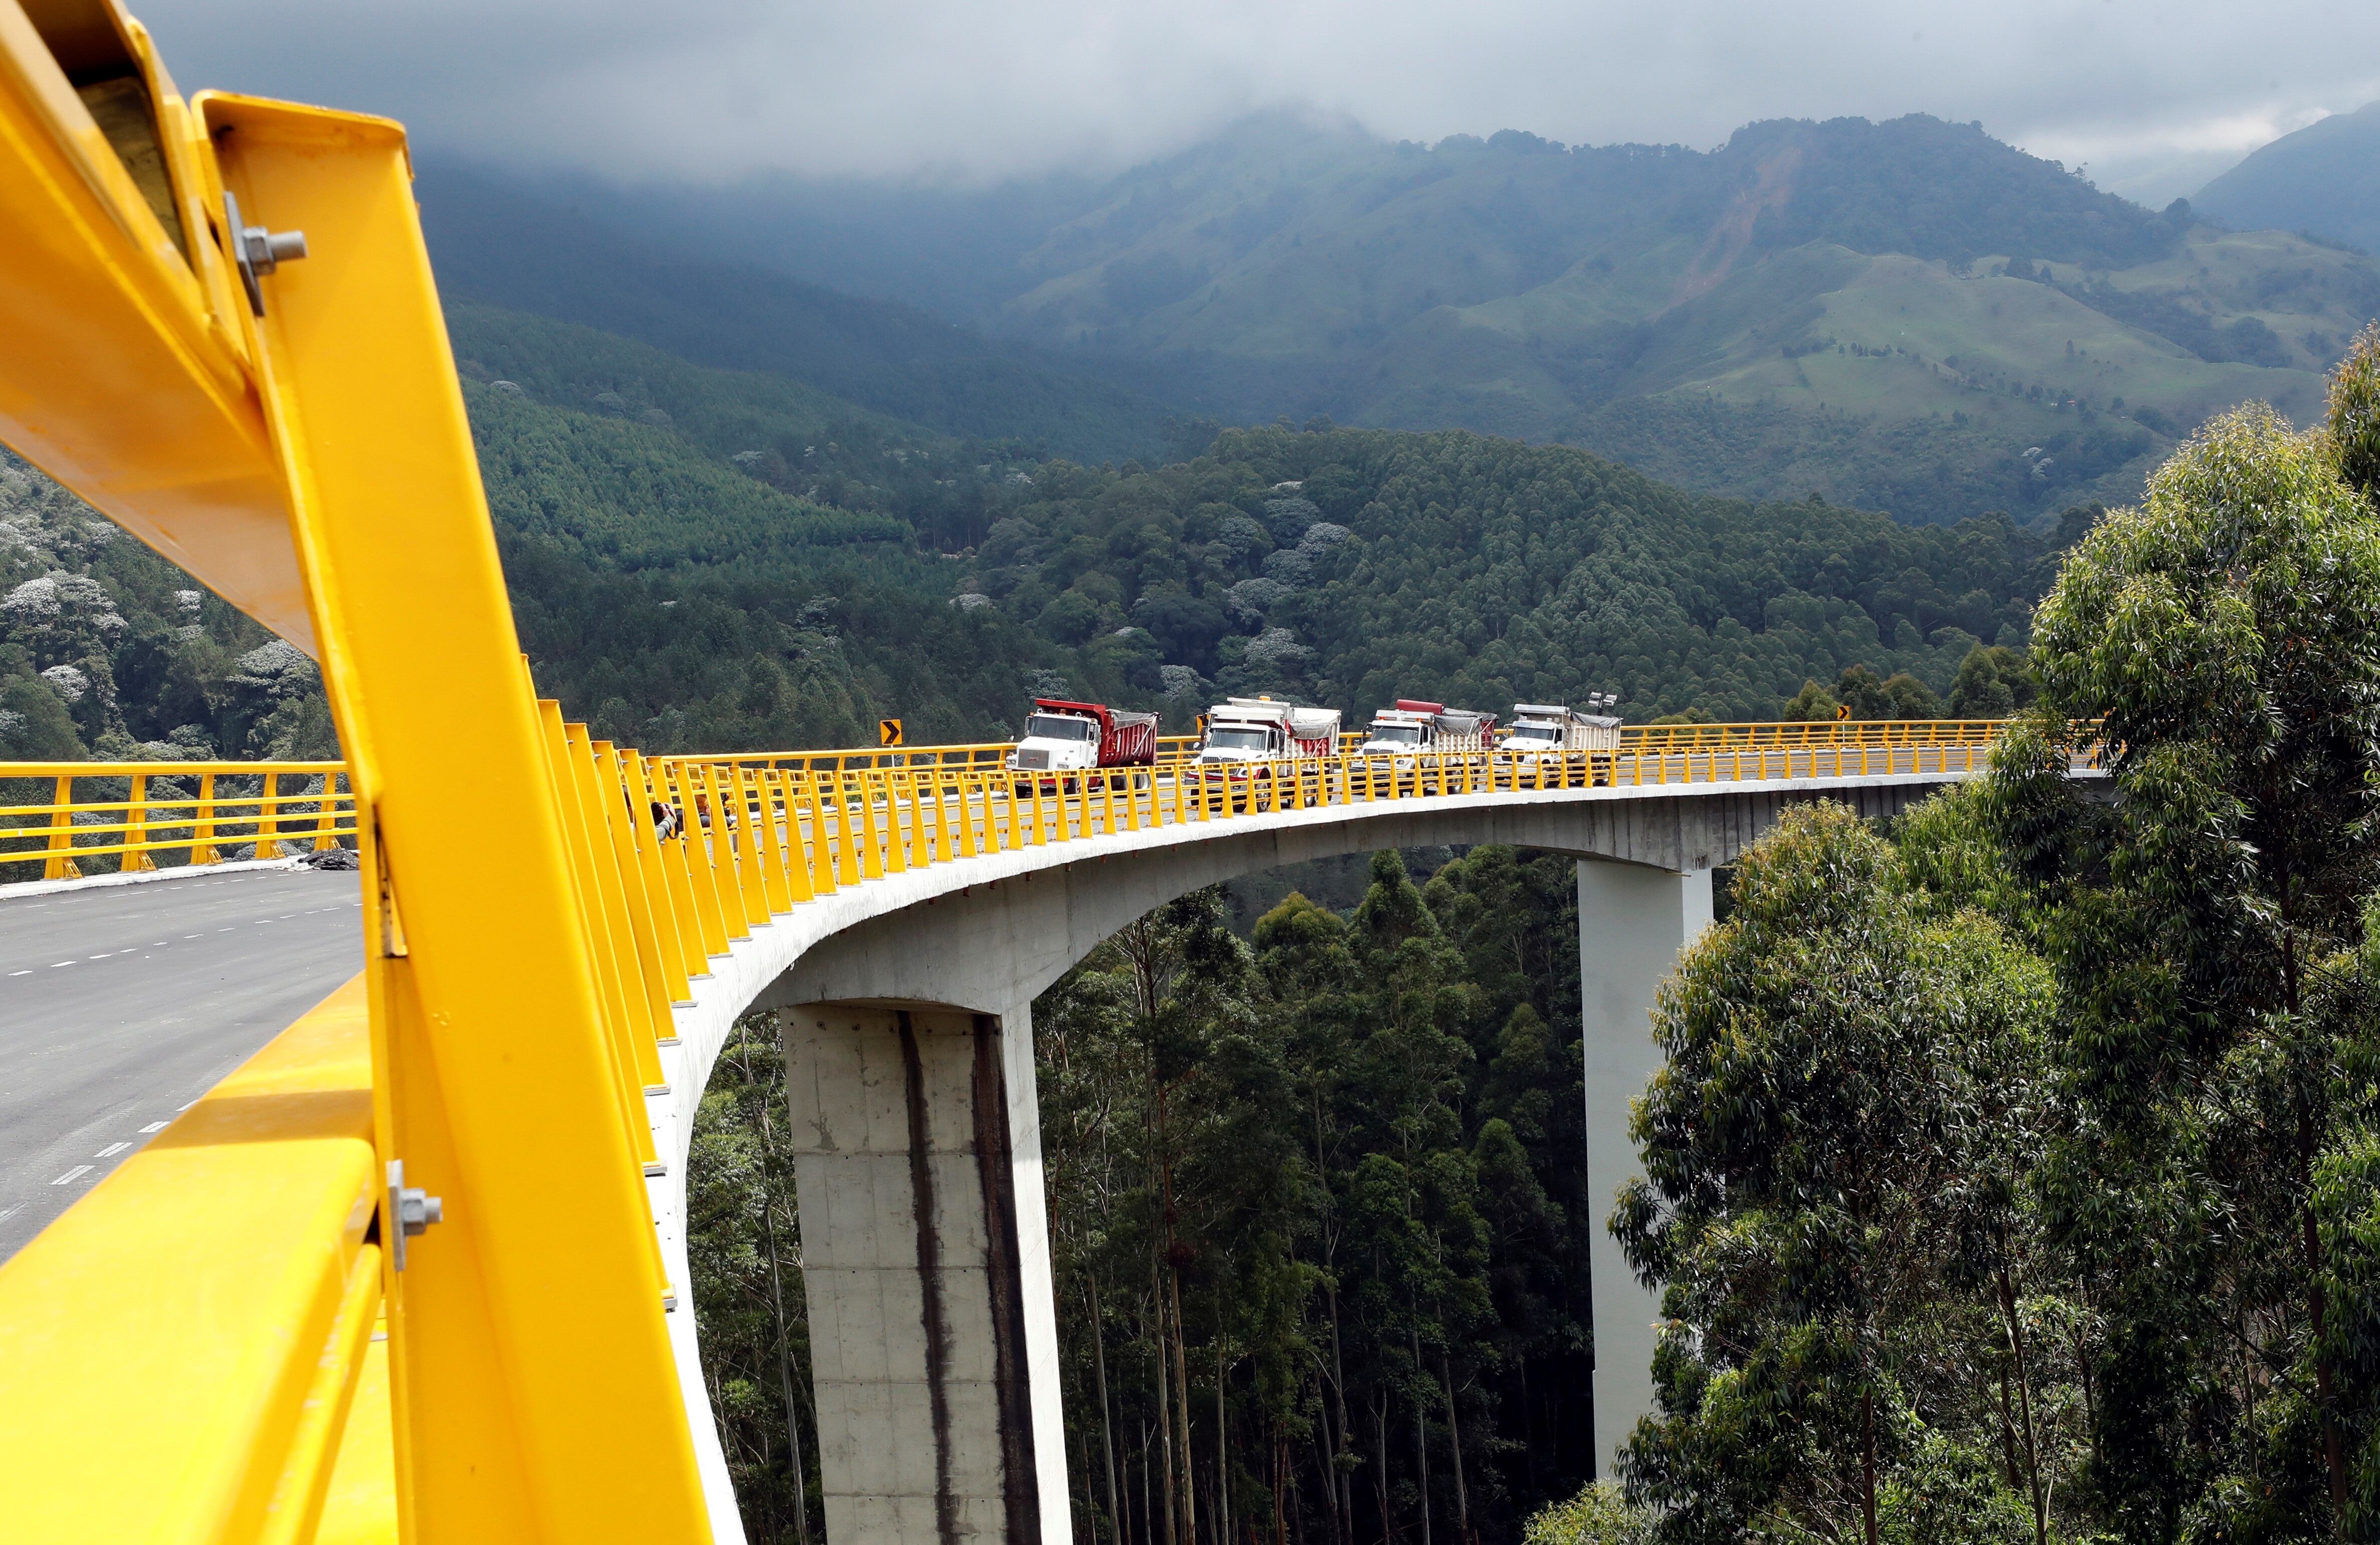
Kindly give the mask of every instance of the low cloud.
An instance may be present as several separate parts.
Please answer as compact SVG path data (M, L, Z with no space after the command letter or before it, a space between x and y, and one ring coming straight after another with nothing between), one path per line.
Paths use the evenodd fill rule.
M2043 155L2087 164L2102 185L2156 199L2189 190L2203 175L2155 167L2221 166L2285 129L2380 95L2380 6L2331 0L2281 0L2255 8L2203 0L2009 0L1946 6L1859 0L1825 6L1779 6L1771 0L1686 0L1658 6L1481 0L1462 6L1358 0L153 0L139 6L185 88L215 85L385 112L405 119L423 144L516 165L579 167L618 176L727 180L758 171L977 182L1063 167L1102 170L1168 152L1256 110L1299 107L1348 116L1385 137L1424 140L1516 127L1571 143L1633 140L1709 146L1749 119L1928 113L1985 127Z

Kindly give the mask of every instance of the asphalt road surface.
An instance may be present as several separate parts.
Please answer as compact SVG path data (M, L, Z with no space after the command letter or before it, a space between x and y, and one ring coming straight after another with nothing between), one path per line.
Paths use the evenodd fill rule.
M0 1260L5 1260L174 1116L363 966L358 878L355 872L250 871L0 899Z

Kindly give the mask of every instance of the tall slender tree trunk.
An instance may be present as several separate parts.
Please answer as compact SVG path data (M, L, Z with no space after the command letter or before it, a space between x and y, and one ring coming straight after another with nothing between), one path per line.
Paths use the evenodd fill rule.
M1187 1545L1178 1536L1179 1519L1173 1452L1172 1418L1169 1402L1168 1379L1168 1334L1165 1322L1164 1299L1160 1271L1152 1267L1152 1296L1157 1307L1157 1331L1158 1413L1163 1479L1162 1493L1165 1518L1164 1545Z
M1862 1396L1863 1454L1863 1488L1862 1494L1864 1545L1877 1545L1878 1530L1876 1496L1876 1453L1873 1390Z
M1388 1435L1387 1431L1389 1397L1385 1389L1375 1386L1378 1400L1373 1408L1376 1434L1376 1463L1375 1487L1383 1541L1390 1540L1396 1534L1390 1508L1388 1475Z
M1106 1481L1111 1527L1118 1545L1124 1545L1125 1522L1119 1501L1113 1416L1105 1372L1104 1356L1104 1331L1096 1274L1087 1278L1095 1354L1095 1373L1098 1396L1101 1408Z
M1342 1513L1340 1478L1334 1458L1339 1450L1329 1435L1328 1405L1323 1408L1324 1420L1317 1424L1314 1432L1321 1478L1325 1481L1326 1506L1333 1545L1353 1545L1353 1523Z
M1216 1335L1217 1413L1217 1470L1215 1545L1229 1545L1231 1533L1229 1488L1230 1484L1229 1432L1225 1399L1225 1366L1221 1331L1219 1323Z
M782 1392L787 1426L799 1545L809 1545L807 1508L806 1475L785 1310L783 1300L779 1246L773 1223L773 1205L764 1197L763 1215L765 1238L768 1251ZM763 1141L767 1150L773 1151L773 1138L763 1093L761 1113Z
M1426 1426L1426 1402L1416 1399L1415 1408L1415 1433L1418 1479L1417 1487L1422 1545L1432 1545L1432 1516ZM1415 1362L1415 1374L1427 1376L1415 1330L1412 1336L1412 1348Z
M2315 1348L2314 1373L2335 1534L2344 1534L2349 1478L2342 1438L2338 1423L2331 1361L2321 1349L2325 1331L2325 1309L2322 1283L2325 1256L2311 1198L2313 1168L2318 1141L2314 1115L2303 1092L2297 1096L2297 1141L2301 1222L2301 1246L2307 1276L2306 1296L2311 1344ZM2300 970L2294 929L2295 876L2285 861L2278 878L2285 1005L2293 1028L2300 1025Z
M1449 1417L1450 1443L1458 1506L1458 1539L1462 1545L1470 1545L1473 1538L1457 1408L1456 1393L1451 1368L1451 1357L1442 1355L1441 1363Z
M1169 1263L1165 1281L1172 1293L1171 1304L1176 1407L1180 1429L1182 1483L1178 1494L1182 1510L1181 1535L1185 1545L1196 1545L1195 1502L1195 1475L1192 1439L1193 1429L1187 1387L1185 1337L1182 1319L1178 1272Z
M1999 1292L2014 1357L2023 1429L2023 1447L2035 1520L2036 1545L2046 1545L2046 1497L2040 1471L2036 1429L2031 1399L2028 1350L2022 1331L2012 1276L2006 1264L2007 1244L2004 1232L2001 1267L1998 1272Z
M1144 1422L1140 1448L1141 1467L1140 1496L1142 1510L1140 1524L1140 1537L1143 1541L1154 1541L1158 1537L1150 1490L1150 1444L1151 1433L1148 1424ZM1170 1539L1170 1526L1166 1533Z

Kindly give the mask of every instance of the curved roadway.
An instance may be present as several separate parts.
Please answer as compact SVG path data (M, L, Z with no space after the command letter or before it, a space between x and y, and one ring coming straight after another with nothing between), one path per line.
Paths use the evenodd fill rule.
M358 880L354 873L253 870L69 888L0 899L0 1261L4 1261L170 1119L363 966Z

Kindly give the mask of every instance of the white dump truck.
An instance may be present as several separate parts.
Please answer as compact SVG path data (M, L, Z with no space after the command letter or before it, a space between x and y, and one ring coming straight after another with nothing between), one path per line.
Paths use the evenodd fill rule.
M1387 793L1390 785L1404 790L1426 785L1434 791L1442 780L1460 785L1464 783L1463 762L1453 759L1488 751L1492 746L1497 717L1492 713L1448 708L1442 702L1400 699L1392 706L1377 711L1354 756L1361 758L1377 793Z
M1298 771L1306 781L1318 780L1319 760L1337 752L1342 714L1339 710L1302 707L1269 698L1232 698L1209 709L1196 758L1202 785L1211 795L1228 791L1235 804L1243 803L1253 791L1260 802L1273 801L1275 780ZM1314 764L1300 770L1297 763Z
M1439 702L1400 699L1390 707L1376 711L1357 754L1366 756L1394 756L1401 753L1483 751L1490 748L1497 715L1450 708Z
M1559 705L1515 704L1512 723L1498 743L1495 763L1500 785L1534 787L1604 785L1610 782L1613 760L1620 747L1621 722L1618 717ZM1617 700L1598 695L1589 700L1592 708L1613 706Z

